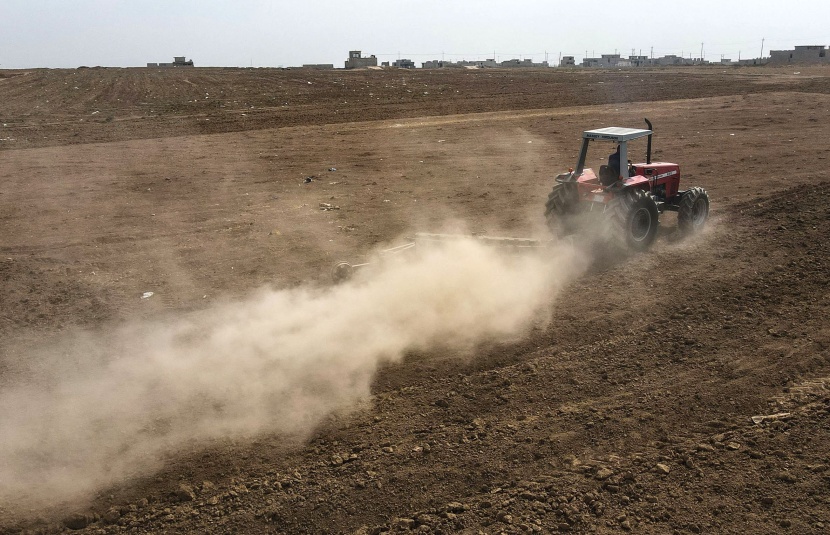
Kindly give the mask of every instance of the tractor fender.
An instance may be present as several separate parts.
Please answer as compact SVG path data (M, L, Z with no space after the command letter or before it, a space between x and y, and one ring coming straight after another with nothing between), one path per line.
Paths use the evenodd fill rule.
M636 175L623 181L623 187L625 188L648 189L649 179L640 175Z

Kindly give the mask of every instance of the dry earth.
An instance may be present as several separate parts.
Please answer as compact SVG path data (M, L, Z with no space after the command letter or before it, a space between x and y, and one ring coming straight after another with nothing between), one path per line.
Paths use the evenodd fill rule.
M75 329L101 330L140 318L183 316L265 286L327 285L330 267L339 259L357 260L380 244L392 244L413 230L439 230L450 217L464 221L470 231L524 236L538 233L552 176L573 164L583 128L611 125L639 126L645 116L655 124L656 158L681 163L684 184L704 186L713 200L711 225L703 235L681 241L668 214L654 250L637 256L602 256L552 304L553 321L516 342L480 346L472 357L439 350L410 354L403 363L386 365L376 377L369 405L349 414L332 416L300 444L271 434L251 440L203 444L172 454L161 471L111 487L87 502L1 513L0 532L83 530L90 533L208 532L213 533L476 533L571 532L584 533L826 533L830 524L830 259L830 182L825 141L830 133L830 70L553 71L326 72L212 69L149 71L142 69L0 71L0 336L0 385L12 385L31 348Z

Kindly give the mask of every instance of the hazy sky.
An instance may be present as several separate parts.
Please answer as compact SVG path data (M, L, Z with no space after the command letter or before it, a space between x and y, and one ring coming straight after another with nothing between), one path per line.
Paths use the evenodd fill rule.
M351 48L377 55L380 61L409 58L419 62L431 59L484 59L496 55L498 60L526 58L556 62L560 54L578 57L613 53L649 55L652 46L655 56L671 54L699 57L702 41L706 60L759 57L763 37L765 56L770 49L787 49L799 44L830 44L830 0L697 1L680 3L663 0L592 1L518 0L497 2L485 0L366 0L360 1L304 0L0 0L0 68L103 66L143 66L148 62L170 62L174 55L191 57L198 66L293 66L305 63L332 63L341 68Z

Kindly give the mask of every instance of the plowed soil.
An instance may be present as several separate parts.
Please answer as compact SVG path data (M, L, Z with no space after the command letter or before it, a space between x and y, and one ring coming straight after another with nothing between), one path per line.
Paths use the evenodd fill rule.
M396 71L329 72L233 69L96 69L0 71L0 387L11 382L28 349L73 329L101 329L137 318L184 315L265 286L326 285L335 260L359 260L372 249L418 230L435 230L451 216L464 221L471 232L536 235L553 176L575 163L582 129L615 125L639 127L646 116L655 124L655 159L681 163L683 186L704 186L712 200L711 222L701 236L679 238L672 214L664 214L656 246L645 254L602 256L552 304L553 321L518 342L480 347L472 357L439 351L419 353L379 371L368 407L327 420L300 444L273 435L174 453L160 472L109 489L83 503L0 514L0 532L177 533L552 533L826 533L830 528L830 164L824 145L830 133L830 69L798 69L562 71Z

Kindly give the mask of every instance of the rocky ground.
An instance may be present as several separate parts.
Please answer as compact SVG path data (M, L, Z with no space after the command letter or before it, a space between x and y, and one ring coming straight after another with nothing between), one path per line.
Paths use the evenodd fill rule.
M14 380L16 364L37 342L74 328L97 329L139 317L194 311L268 283L281 287L324 283L333 260L358 258L373 247L456 215L476 231L500 229L522 236L536 231L552 176L573 163L582 129L613 124L639 126L644 115L655 123L658 158L681 163L684 184L705 186L712 199L712 218L706 233L680 240L667 213L655 248L644 255L598 256L552 305L552 321L518 341L483 345L471 357L440 349L416 352L379 370L367 406L329 417L306 441L271 434L248 440L214 442L171 453L161 471L107 489L85 501L0 516L0 532L421 533L825 533L830 525L830 356L827 159L816 140L826 138L830 104L826 69L794 73L758 70L565 73L417 72L312 73L288 71L194 69L186 74L140 70L17 71L0 82L0 116L15 142L1 141L0 210L2 302L0 384ZM343 118L334 102L359 85L362 100ZM290 96L302 99L303 110L257 109ZM67 86L45 111L25 115L61 85ZM92 101L72 96L91 87L108 87ZM239 103L253 105L257 121L242 118ZM192 102L207 86L212 108ZM113 107L94 116L104 98ZM404 84L427 89L405 94ZM319 210L322 201L339 209Z

